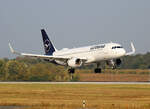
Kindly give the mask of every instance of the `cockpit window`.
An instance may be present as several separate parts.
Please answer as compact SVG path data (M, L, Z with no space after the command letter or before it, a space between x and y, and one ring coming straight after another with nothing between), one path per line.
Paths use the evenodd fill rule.
M124 48L121 46L113 46L112 49L120 48Z
M118 46L116 47L118 48L122 48L124 47Z

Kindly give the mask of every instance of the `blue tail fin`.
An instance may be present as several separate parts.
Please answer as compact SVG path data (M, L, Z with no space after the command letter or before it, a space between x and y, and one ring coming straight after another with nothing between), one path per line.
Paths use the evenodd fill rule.
M42 29L41 32L43 40L43 42L46 56L47 55L53 55L53 52L55 52L55 48L48 37L48 36L44 29Z

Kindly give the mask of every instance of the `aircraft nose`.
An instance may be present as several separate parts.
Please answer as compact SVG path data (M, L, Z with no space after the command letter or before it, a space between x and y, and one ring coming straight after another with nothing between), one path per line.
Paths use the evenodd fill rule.
M121 55L124 56L126 53L125 49L122 49L121 51Z

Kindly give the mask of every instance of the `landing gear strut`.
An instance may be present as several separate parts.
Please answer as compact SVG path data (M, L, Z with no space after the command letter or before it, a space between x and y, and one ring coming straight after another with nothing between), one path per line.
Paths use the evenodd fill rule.
M101 73L102 72L100 67L100 63L97 63L97 68L93 71L96 73Z
M69 70L68 68L68 72L70 75L70 80L74 79L73 78L73 74L75 73L75 69L74 68L70 68Z

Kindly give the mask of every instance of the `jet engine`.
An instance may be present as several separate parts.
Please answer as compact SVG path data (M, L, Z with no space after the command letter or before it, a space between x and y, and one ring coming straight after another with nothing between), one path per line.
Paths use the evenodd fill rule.
M106 62L107 64L108 65L114 69L118 66L121 65L122 62L121 59L117 59L113 60L110 60Z
M117 66L120 66L122 62L121 59L116 59L115 62Z
M68 65L68 66L73 67L73 68L82 66L83 63L81 59L75 58L73 58L67 61Z

